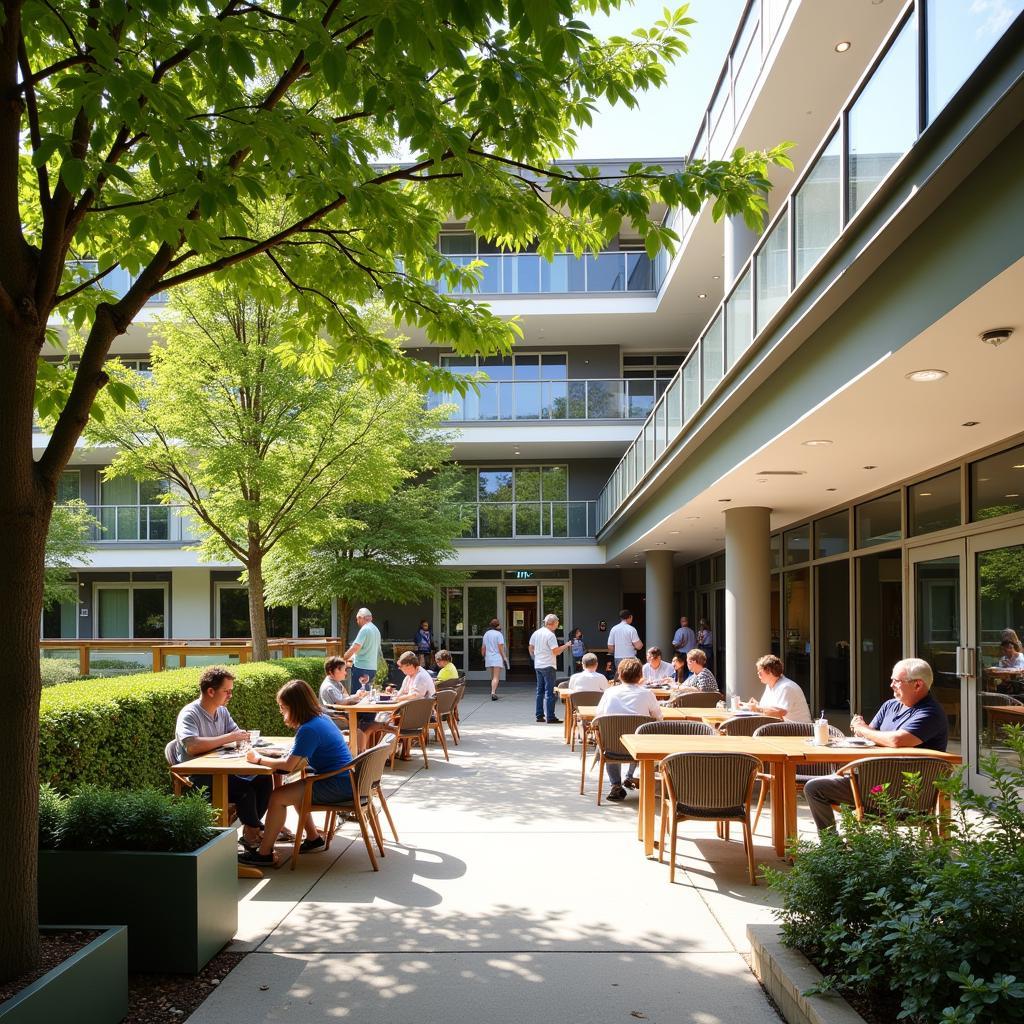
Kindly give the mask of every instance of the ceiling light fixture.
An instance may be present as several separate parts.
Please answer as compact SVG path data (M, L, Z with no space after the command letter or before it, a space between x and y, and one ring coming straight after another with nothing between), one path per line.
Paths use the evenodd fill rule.
M851 47L851 41L842 41L837 43L834 48L836 53L843 53L848 51Z
M707 293L698 293L698 299L703 300L707 299Z
M932 496L932 492L919 492L919 496L922 497L928 497Z
M831 446L834 442L829 439L809 439L801 443L805 446L812 447L820 447Z
M834 487L825 488L827 492L834 492L838 489Z
M669 532L673 535L677 535L681 532L678 530L673 530Z
M726 503L731 502L732 498L721 498L717 500L721 503Z
M863 466L864 471L865 470L873 470L877 468L877 466L875 465L867 465Z
M973 427L979 425L979 421L967 421L961 424L964 427Z
M1013 328L1001 328L985 331L979 336L983 342L994 347L998 347L1008 340L1013 335Z
M917 383L928 383L940 380L948 375L947 371L939 369L922 369L905 374L907 380Z
M1020 464L1014 464L1011 468L1018 469L1024 469L1024 463Z

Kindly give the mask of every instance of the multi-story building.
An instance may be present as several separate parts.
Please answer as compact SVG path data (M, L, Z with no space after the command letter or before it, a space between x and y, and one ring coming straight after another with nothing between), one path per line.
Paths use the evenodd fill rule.
M528 669L525 638L547 610L600 646L621 605L633 609L643 639L667 649L679 614L706 620L713 633L717 674L736 692L755 693L754 658L774 649L813 704L842 725L855 710L869 717L888 694L891 665L902 655L923 655L936 669L936 689L973 771L1013 715L1022 677L997 666L1003 629L1024 633L1024 21L1021 0L993 2L749 0L695 141L677 140L682 159L794 141L795 174L776 172L768 223L758 236L738 223L664 210L683 242L674 256L651 261L626 233L585 259L501 253L456 223L438 240L443 252L487 262L477 296L500 314L520 316L526 337L510 358L467 361L409 340L418 353L461 372L486 371L490 382L456 405L456 457L470 475L472 524L458 551L470 582L421 605L377 607L376 620L388 637L407 639L425 616L469 674L480 673L479 638L494 615L506 628L515 668ZM99 479L105 453L83 449L65 478L64 494L84 497L106 528L79 580L80 601L45 616L44 637L234 637L248 632L236 567L200 565L187 549L188 527L136 483ZM335 610L292 608L269 612L274 635L313 637L338 633ZM117 344L121 355L145 360L149 327L142 323Z

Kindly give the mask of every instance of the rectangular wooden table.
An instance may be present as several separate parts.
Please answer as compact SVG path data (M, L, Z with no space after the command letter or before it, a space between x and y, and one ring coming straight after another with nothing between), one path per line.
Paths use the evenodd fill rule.
M555 693L561 698L564 727L564 736L566 744L571 743L571 716L569 712L569 696L572 692L566 684L555 688ZM650 688L659 701L666 701L673 695L672 690L667 688Z

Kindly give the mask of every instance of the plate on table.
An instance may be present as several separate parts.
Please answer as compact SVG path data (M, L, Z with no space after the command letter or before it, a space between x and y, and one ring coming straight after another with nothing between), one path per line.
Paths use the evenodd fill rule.
M837 738L831 739L826 746L833 748L873 748L875 745L872 741L858 737L850 737L846 738ZM819 746L815 743L813 738L808 738L806 742L811 746Z

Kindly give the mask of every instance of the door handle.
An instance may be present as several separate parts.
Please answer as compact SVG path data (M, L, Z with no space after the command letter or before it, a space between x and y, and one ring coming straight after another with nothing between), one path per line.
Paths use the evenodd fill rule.
M976 676L977 672L977 651L975 647L964 648L967 656L965 665L966 673L970 678Z
M961 646L957 646L955 649L955 674L962 679L965 675L965 648Z

